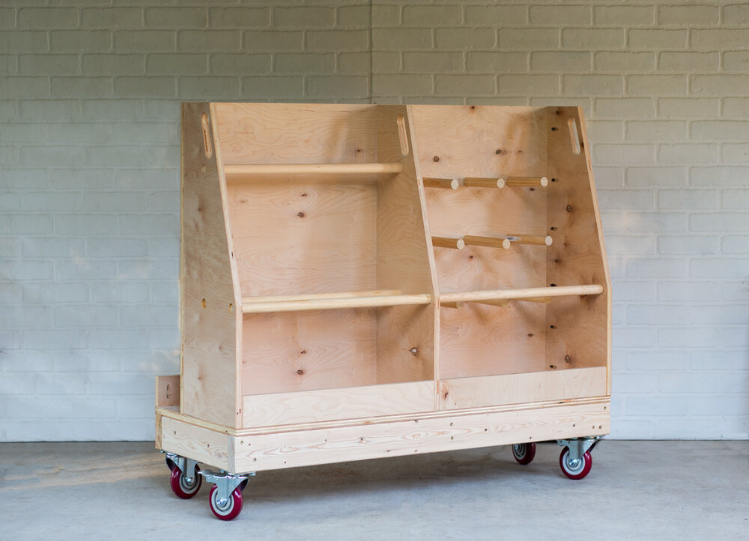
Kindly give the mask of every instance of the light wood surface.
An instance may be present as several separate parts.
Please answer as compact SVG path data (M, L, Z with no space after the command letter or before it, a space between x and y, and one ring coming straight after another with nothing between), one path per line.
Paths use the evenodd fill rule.
M341 164L329 163L321 163L317 164L245 164L225 165L224 170L227 175L249 177L254 176L265 177L275 175L343 175L378 174L396 174L402 171L402 165L398 163L345 163Z
M478 377L469 377L443 380L440 385L441 409L466 409L489 406L593 397L602 397L606 395L606 367L596 368L547 370L538 372Z
M182 201L181 298L182 359L181 380L181 412L228 426L241 426L241 416L236 389L237 385L237 358L242 345L238 344L236 318L229 308L230 304L237 305L230 256L229 238L224 211L224 194L217 160L218 150L210 159L205 157L201 116L212 113L207 104L187 103L182 106Z
M393 162L397 160L404 166L401 174L381 179L377 186L377 289L397 288L408 294L418 294L422 299L421 303L426 304L426 294L434 299L434 292L429 258L430 248L422 213L419 188L413 155L402 156L400 140L401 130L405 129L407 137L411 140L410 128L404 121L402 128L397 119L408 115L406 106L384 105L378 109L377 125L378 143L378 162ZM377 384L434 379L434 322L436 306L415 306L408 304L379 309L377 313Z
M440 301L469 301L511 299L527 299L535 297L550 297L577 296L598 295L604 292L604 287L599 284L548 287L513 289L511 290L496 290L442 293L440 297Z
M238 472L259 471L349 461L463 449L495 446L523 442L544 441L574 437L583 433L589 436L608 434L610 426L607 400L583 405L570 404L537 409L530 409L489 413L459 413L439 418L426 418L388 423L251 436L240 436L235 439L234 470Z
M433 411L435 386L433 381L415 382L380 385L277 394L246 395L243 400L245 428L264 426L279 426L283 425L347 419L366 418L387 415Z
M199 461L202 465L206 465L232 472L233 452L233 438L225 434L201 427L189 424L176 419L163 416L161 420L161 449L170 452Z
M258 313L312 310L322 310L356 308L363 308L420 304L430 304L433 297L429 294L402 295L383 295L367 297L333 298L328 299L323 298L287 301L252 302L242 305L242 309L245 314Z
M432 237L432 242L433 246L438 247L450 248L462 250L466 245L464 239L458 238L436 237Z
M611 289L603 242L603 238L596 198L590 157L581 110L573 107L550 108L548 149L549 161L549 177L554 179L547 190L549 201L548 227L553 228L555 242L547 251L547 284L597 283L603 285L603 294L582 298L572 296L550 303L547 313L547 327L555 326L548 334L546 355L550 363L558 364L560 360L569 358L568 364L574 367L608 366L610 374L611 328ZM570 143L569 122L573 118L576 122L583 152L575 156Z
M223 161L225 165L275 164L364 163L378 163L376 121L378 105L255 103L217 103L216 107L219 127L219 137L222 142Z
M271 296L243 297L242 301L243 305L246 304L261 302L301 301L324 299L353 298L381 296L401 295L401 291L397 289L390 289L388 290L354 291L352 292L337 292L314 294L283 295Z
M180 375L168 375L166 376L156 376L156 407L169 406L180 406Z

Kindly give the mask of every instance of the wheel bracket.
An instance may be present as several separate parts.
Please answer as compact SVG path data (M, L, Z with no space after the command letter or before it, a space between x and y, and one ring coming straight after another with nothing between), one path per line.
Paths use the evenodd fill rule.
M583 456L586 452L591 451L602 438L599 436L592 437L574 438L563 440L557 440L558 445L569 449L568 461L571 463L577 463Z
M208 470L200 470L199 474L208 482L216 485L217 489L218 505L223 507L229 500L234 490L247 482L250 476L255 476L254 472L244 475L237 475L226 472L215 472Z
M169 452L166 452L166 458L174 463L181 471L187 483L192 483L195 470L198 465L197 461Z

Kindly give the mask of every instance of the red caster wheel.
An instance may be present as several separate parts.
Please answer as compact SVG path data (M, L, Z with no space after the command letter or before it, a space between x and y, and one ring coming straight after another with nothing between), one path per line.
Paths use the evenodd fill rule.
M243 506L243 500L242 493L239 487L235 489L227 500L221 501L218 496L218 487L214 485L210 493L209 503L212 511L217 518L226 521L234 520L240 513Z
M171 470L170 485L175 495L183 499L189 499L195 496L198 492L202 483L202 478L198 472L198 466L196 465L192 476L189 480L176 465L173 465Z
M587 476L591 469L592 465L592 458L590 453L586 451L579 460L574 460L570 459L569 447L565 447L560 454L560 466L564 474L569 478L575 480L580 480Z
M535 456L536 450L536 443L522 443L520 444L514 444L512 447L512 452L515 459L518 463L522 465L526 465L530 464L533 460Z

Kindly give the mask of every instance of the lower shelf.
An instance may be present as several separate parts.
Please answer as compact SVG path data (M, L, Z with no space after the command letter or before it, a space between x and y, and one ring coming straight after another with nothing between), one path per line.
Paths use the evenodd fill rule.
M244 428L272 426L385 416L433 411L435 398L435 381L419 381L414 382L284 393L249 395L243 396Z
M609 398L599 398L488 408L457 412L447 411L414 415L380 421L352 423L334 423L318 428L303 426L271 431L242 430L227 432L219 427L202 426L193 418L162 408L156 409L156 447L232 473L245 473L286 468L434 452L603 435L610 431Z

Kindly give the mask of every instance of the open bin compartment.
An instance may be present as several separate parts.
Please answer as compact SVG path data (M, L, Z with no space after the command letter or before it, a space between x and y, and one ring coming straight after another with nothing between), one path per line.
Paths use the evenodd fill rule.
M608 393L609 287L590 165L582 149L586 138L577 108L411 106L410 110L420 175L426 180L425 198L432 237L467 240L464 249L433 246L438 290L441 300L462 293L530 288L550 288L588 284L602 285L603 294L558 296L505 301L503 306L467 302L441 306L439 317L439 352L440 408L453 409L601 396ZM544 239L552 245L512 242L509 248L467 244L469 236L500 240L509 236ZM484 179L487 187L470 186L469 179ZM504 179L490 187L489 179Z

